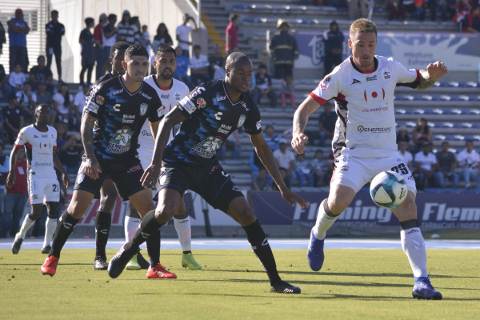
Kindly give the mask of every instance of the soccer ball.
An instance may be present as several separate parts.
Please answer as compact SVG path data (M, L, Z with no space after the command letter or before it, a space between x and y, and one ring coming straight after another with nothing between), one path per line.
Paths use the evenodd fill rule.
M406 198L407 194L407 187L405 182L403 178L398 174L392 171L383 171L376 175L373 179L370 184L370 195L375 204L384 207L392 209L392 208L396 208L401 205Z

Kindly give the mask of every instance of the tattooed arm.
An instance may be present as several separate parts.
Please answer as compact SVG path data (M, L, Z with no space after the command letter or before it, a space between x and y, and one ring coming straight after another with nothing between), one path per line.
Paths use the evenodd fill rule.
M99 164L94 152L93 137L93 129L96 118L89 114L86 109L83 113L81 123L81 137L85 155L86 157L82 164L82 169L83 173L93 179L97 179L102 171Z

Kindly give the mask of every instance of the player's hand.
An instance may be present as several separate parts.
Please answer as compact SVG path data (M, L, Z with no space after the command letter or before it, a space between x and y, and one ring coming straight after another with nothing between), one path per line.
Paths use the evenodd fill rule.
M428 73L430 78L432 81L436 81L442 77L446 74L447 74L448 70L445 64L441 61L437 61L435 62L427 65L426 69Z
M144 188L153 188L158 180L159 178L160 173L161 165L154 164L150 164L146 170L144 172L140 180L140 182Z
M305 146L308 142L308 136L303 133L298 133L300 134L294 134L291 141L291 145L294 151L298 154L304 154L304 150Z
M298 203L303 209L307 208L309 204L304 198L288 189L286 190L281 192L282 197L290 204L293 205L293 204Z
M6 184L7 188L12 188L14 185L16 180L16 176L14 172L13 171L9 171L6 180Z
M62 173L62 181L65 188L66 189L67 189L69 185L69 181L68 176L66 173Z
M98 179L102 171L98 162L96 159L87 158L82 162L81 167L81 172L87 176L95 180Z

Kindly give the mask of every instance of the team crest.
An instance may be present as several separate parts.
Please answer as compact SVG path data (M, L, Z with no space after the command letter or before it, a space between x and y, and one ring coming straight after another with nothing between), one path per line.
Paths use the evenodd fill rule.
M239 120L237 126L238 128L242 126L244 123L246 119L246 115L245 114L241 114L239 118Z
M206 105L206 103L205 99L204 99L200 97L201 98L198 98L196 102L197 102L197 106L199 109L203 109Z
M143 104L140 104L140 115L143 116L146 114L148 107L149 106L145 103L141 103Z

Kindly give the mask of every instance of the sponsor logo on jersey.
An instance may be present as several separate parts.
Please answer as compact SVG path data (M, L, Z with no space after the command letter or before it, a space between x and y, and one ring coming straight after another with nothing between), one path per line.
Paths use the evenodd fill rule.
M216 137L208 137L208 138L200 142L193 147L192 150L194 153L203 158L208 159L212 158L220 148L223 142L220 138Z
M162 105L162 106L157 109L157 116L160 117L161 117L166 114L167 111L165 106Z
M218 130L217 132L224 134L228 134L231 131L232 127L232 126L224 124L222 124Z
M366 127L362 125L358 125L357 127L357 131L360 133L390 133L392 129L391 127Z
M206 106L206 102L204 98L200 97L201 98L198 98L196 102L197 102L197 105L198 109L202 109Z
M99 95L98 94L95 98L95 102L99 105L103 105L105 102L105 98L103 96Z
M113 110L117 112L120 112L121 110L121 106L120 104L116 104L113 106Z
M246 119L246 115L245 114L241 114L239 118L238 125L237 123L237 128L242 126L244 123Z
M114 91L113 90L112 95L118 95L122 93L123 91L123 89L119 89Z
M149 106L145 103L141 103L140 106L140 115L143 116L146 114L148 107Z
M151 100L153 98L142 91L140 94L145 98L148 100Z
M377 75L372 75L374 76L368 77L366 79L367 82L372 81L378 80L377 79Z
M360 83L362 82L354 78L351 85L358 84L356 83Z
M130 124L134 123L135 119L135 115L123 114L122 123L129 124Z
M385 71L384 74L384 79L390 79L391 77L391 73L387 71Z
M218 96L217 94L217 99L218 101L222 101L226 100L226 96Z
M90 102L86 107L86 108L89 112L96 113L94 114L98 113L99 106L95 103L94 102Z
M129 151L131 145L132 135L129 129L126 128L117 130L113 137L110 140L108 145L107 146L106 151L110 153L117 154L121 154Z
M160 98L163 99L169 99L170 95L171 94L161 94Z

